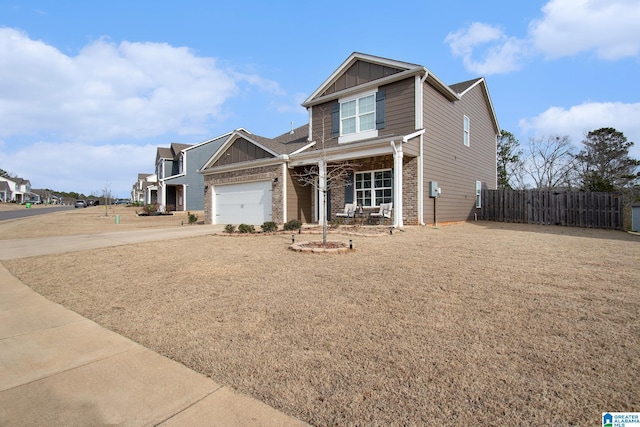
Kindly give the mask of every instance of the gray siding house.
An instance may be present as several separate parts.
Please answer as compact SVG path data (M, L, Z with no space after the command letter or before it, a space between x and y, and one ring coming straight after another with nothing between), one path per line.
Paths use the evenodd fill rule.
M472 220L481 206L481 188L497 188L496 145L499 127L484 77L448 86L424 66L353 52L302 104L309 112L309 124L272 139L246 134L238 134L219 148L201 170L205 183L205 221L209 223L241 223L244 217L256 224L269 219L281 224L295 218L307 223L324 221L324 193L300 185L295 176L312 165L322 171L344 161L353 164L355 169L343 187L334 189L327 195L328 219L344 209L345 203L357 203L365 214L379 210L381 203L393 203L392 225L397 226ZM252 216L249 211L262 211L261 215Z
M169 148L159 147L157 151L156 164L157 188L157 202L164 211L204 211L204 180L199 171L204 164L228 137L232 133L228 133L195 145L189 145L173 143Z

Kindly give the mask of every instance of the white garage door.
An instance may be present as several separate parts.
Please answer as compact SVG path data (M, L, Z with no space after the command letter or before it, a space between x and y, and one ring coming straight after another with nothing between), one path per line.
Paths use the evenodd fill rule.
M215 187L215 224L244 224L259 225L272 220L272 198L271 181L261 181L261 182L221 185Z

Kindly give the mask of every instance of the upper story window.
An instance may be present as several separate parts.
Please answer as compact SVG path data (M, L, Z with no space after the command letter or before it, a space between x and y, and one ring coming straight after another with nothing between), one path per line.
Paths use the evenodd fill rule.
M463 141L465 146L469 146L470 144L470 118L465 115L463 119Z
M384 105L386 92L383 90L375 90L343 98L335 105L334 114L332 120L332 136L338 136L339 143L342 143L376 137L378 136L378 129L385 128L385 107Z
M156 169L156 174L159 180L160 179L164 179L164 160L162 159L161 158L158 162Z
M184 172L184 153L181 153L179 158L178 169L178 174L183 174Z

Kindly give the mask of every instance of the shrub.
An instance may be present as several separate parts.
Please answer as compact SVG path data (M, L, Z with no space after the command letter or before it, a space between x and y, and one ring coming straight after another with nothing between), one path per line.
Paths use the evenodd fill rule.
M335 218L331 220L329 224L330 228L335 229L337 229L340 225L340 221L336 218Z
M235 226L231 224L227 224L224 229L225 232L228 233L234 233L236 228Z
M263 232L274 232L278 230L278 227L276 223L272 221L267 221L261 225L261 228Z
M189 212L187 212L188 218L188 223L190 224L194 224L196 223L198 219L198 215L197 214L193 214Z
M294 219L293 219L284 224L284 230L286 231L297 230L301 228L302 226L302 222L298 220Z
M146 213L150 215L155 214L158 210L158 204L146 204L143 209Z
M254 233L255 231L255 229L253 225L244 224L240 224L238 227L238 231L241 233Z

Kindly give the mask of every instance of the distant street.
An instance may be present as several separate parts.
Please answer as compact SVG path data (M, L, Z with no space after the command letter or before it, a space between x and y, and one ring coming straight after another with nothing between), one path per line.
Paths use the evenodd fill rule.
M26 205L24 209L14 210L0 211L0 221L14 219L22 218L31 216L44 214L66 210L73 209L75 208L71 206L47 207L43 207L26 209Z

